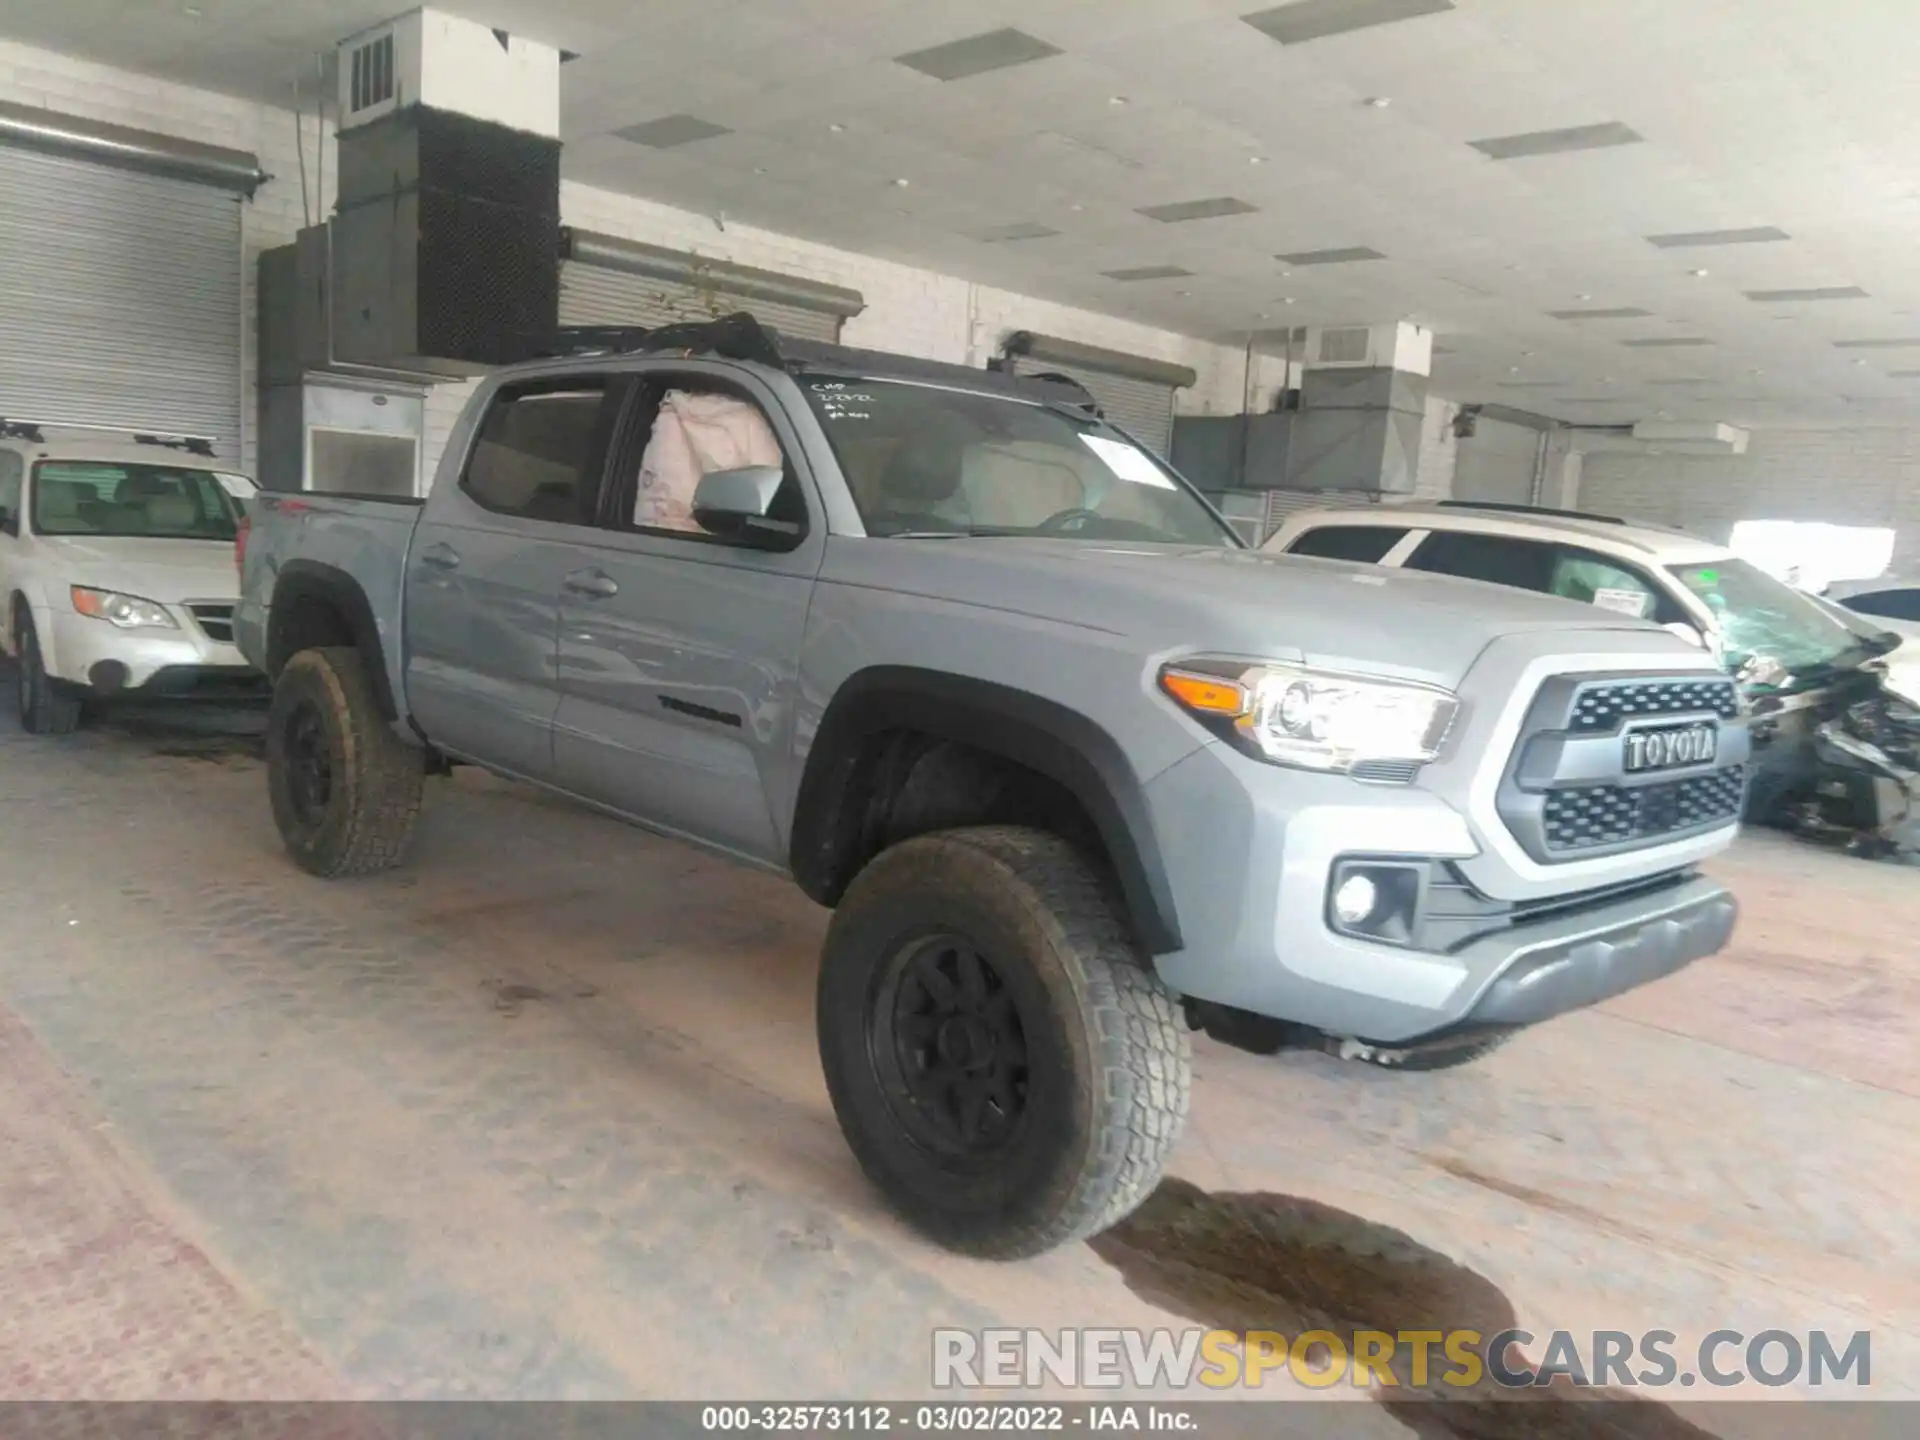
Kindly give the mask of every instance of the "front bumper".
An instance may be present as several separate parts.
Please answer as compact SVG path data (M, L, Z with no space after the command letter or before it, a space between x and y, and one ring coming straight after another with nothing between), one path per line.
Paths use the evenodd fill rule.
M1577 895L1562 907L1528 896L1511 924L1443 950L1362 940L1336 932L1326 921L1327 889L1335 865L1342 857L1407 857L1441 864L1484 859L1485 852L1467 819L1438 795L1414 786L1368 786L1349 779L1271 767L1215 744L1194 753L1154 780L1145 791L1176 901L1184 948L1155 959L1161 979L1183 996L1370 1042L1398 1044L1461 1029L1530 1024L1644 984L1724 947L1732 931L1736 904L1722 885L1683 873L1702 851L1723 848L1733 828L1648 856L1640 876L1581 881L1570 871L1561 888Z
M58 609L36 614L36 630L41 639L42 657L50 677L81 692L102 698L116 694L172 696L257 690L259 677L231 642L211 638L181 607L168 606L180 628L124 630L100 620Z

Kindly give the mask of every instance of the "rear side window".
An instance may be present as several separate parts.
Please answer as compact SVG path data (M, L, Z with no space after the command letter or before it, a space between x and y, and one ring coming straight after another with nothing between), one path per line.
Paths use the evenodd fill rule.
M1406 568L1461 577L1543 593L1552 593L1557 547L1550 544L1497 535L1435 531L1424 540L1406 563Z
M1920 587L1892 589L1850 596L1839 603L1854 612L1875 617L1908 621L1920 621Z
M495 398L481 424L461 482L466 493L483 508L503 515L558 523L589 524L611 428L606 419L610 401L604 379L569 379L564 382L546 382L502 390Z
M1289 545L1286 553L1314 557L1378 564L1408 532L1404 527L1365 525L1346 526L1328 525L1306 531Z

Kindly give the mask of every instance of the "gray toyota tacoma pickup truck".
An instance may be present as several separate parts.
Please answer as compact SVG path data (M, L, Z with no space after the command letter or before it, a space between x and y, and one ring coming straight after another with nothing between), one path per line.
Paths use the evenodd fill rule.
M1172 469L1104 421L1073 384L781 340L738 318L489 375L455 426L427 501L262 493L242 541L237 643L275 682L267 745L271 809L291 856L317 876L352 876L395 865L405 853L428 775L471 763L788 876L832 914L818 978L817 1033L832 1104L857 1160L898 1212L943 1244L981 1256L1027 1256L1113 1224L1154 1187L1188 1109L1190 1030L1262 1053L1301 1043L1409 1071L1467 1060L1515 1030L1663 976L1727 943L1735 901L1695 867L1733 839L1749 749L1732 683L1704 652L1641 620L1469 581L1252 552ZM666 415L732 414L732 441L764 463L701 467L680 522L651 502Z

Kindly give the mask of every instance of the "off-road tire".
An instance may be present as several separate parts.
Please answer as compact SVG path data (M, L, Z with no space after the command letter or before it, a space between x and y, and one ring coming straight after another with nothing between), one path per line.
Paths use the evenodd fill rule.
M1066 841L1044 832L1014 827L979 827L938 832L906 840L883 852L856 877L837 908L825 943L818 987L817 1025L825 1078L839 1123L861 1167L899 1214L940 1245L983 1258L1016 1260L1097 1233L1128 1215L1155 1187L1188 1113L1190 1040L1177 1005L1141 956L1104 875ZM1021 1113L1003 1147L986 1157L955 1155L924 1143L900 1108L917 1104L885 1080L887 1049L900 1033L878 998L895 958L931 933L970 936L1019 1011L1026 1068Z
M82 716L82 703L79 696L64 689L47 673L31 616L22 612L17 622L15 651L19 722L23 731L36 735L65 735L76 731Z
M398 737L381 711L363 655L349 646L298 651L285 665L274 686L267 727L268 788L276 825L291 857L306 870L324 878L353 877L389 869L404 860L421 804L426 754ZM300 752L311 739L329 769L323 798L300 791Z

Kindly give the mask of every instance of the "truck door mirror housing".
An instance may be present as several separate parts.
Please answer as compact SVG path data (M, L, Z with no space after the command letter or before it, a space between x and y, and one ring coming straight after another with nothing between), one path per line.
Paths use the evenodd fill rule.
M749 466L710 472L701 477L695 491L692 507L694 520L710 534L745 544L772 549L788 548L797 542L802 528L790 522L772 518L771 511L784 479L783 469L776 466Z

